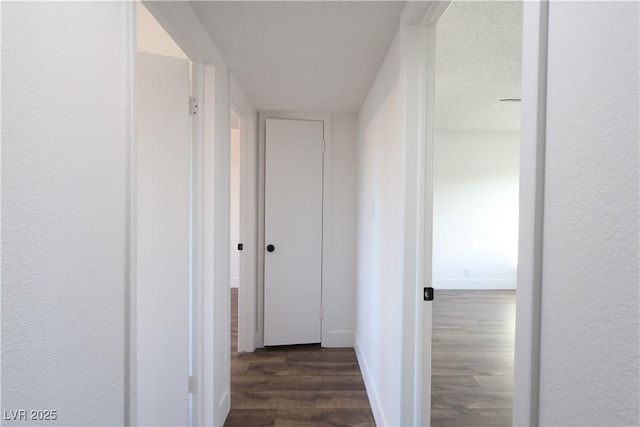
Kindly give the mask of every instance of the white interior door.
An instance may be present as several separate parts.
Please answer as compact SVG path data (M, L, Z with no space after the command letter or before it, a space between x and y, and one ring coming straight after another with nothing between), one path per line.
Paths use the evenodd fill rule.
M433 198L435 123L435 96L436 70L435 66L436 32L436 23L448 6L448 2L443 2L429 19L430 23L426 30L426 47L422 49L420 72L427 72L420 78L426 78L425 109L425 134L423 178L425 186L424 193L424 223L423 278L424 285L429 287L433 286L432 280L433 244ZM421 354L422 361L421 372L421 384L419 416L420 425L427 427L431 425L432 349L432 313L433 309L431 301L423 301L421 305L422 312L419 320L422 328L421 339L422 343Z
M322 213L324 126L323 121L266 119L265 191L265 248L264 345L276 345L318 343L321 339L321 278L322 256Z
M135 323L136 345L136 425L172 426L188 424L188 385L189 329L188 324L189 264L189 188L190 157L188 101L189 89L189 68L187 60L138 52L137 61L137 150L136 173L137 188L136 227L136 310Z
M417 322L421 323L417 325L418 333L421 337L418 342L421 348L418 352L421 356L420 382L419 401L416 421L423 427L431 426L431 419L432 357L432 321L433 301L420 301L420 306L418 310ZM433 233L433 147L434 140L433 134L428 132L425 141L425 153L424 178L425 182L424 201L424 232L423 237L424 241L423 258L423 281L425 287L432 287ZM433 109L428 109L427 120L433 119ZM425 288L424 299L426 299L427 293ZM430 295L434 297L435 290Z

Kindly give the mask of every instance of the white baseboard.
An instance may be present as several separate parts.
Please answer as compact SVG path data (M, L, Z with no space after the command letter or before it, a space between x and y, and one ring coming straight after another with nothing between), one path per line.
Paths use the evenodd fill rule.
M231 277L230 280L230 287L233 288L238 288L239 286L239 277L237 276L235 277Z
M240 335L238 337L239 341L238 342L238 352L254 352L257 347L256 346L254 341L255 337L255 335L251 337L244 337Z
M354 332L351 330L333 330L327 332L323 334L321 346L325 347L345 347L354 348Z
M223 426L230 411L230 390L227 388L224 392L219 402L218 407L217 413L221 415L220 419L218 420L219 424L214 424L217 426Z
M369 401L374 417L375 422L377 426L387 426L389 424L383 410L378 392L366 358L364 354L359 340L357 334L355 334L355 352L361 371L365 385Z
M500 279L434 279L432 280L434 289L459 290L493 290L516 289L516 280Z

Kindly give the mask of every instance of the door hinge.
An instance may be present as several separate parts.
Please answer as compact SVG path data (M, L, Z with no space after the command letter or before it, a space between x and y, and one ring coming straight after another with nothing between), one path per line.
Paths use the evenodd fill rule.
M198 110L198 102L196 98L190 96L189 99L189 115L196 115Z
M188 389L189 393L196 393L197 388L197 384L196 379L194 376L189 376L188 379Z
M434 288L432 287L424 287L423 293L423 297L424 301L433 301L434 299Z
M323 140L322 152L325 153L326 146L326 142Z
M321 319L323 319L323 309L321 306L319 313L320 320Z

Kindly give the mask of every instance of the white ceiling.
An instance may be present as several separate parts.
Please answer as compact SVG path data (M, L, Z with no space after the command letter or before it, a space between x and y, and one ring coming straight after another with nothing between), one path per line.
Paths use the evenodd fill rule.
M358 112L399 25L399 17L406 2L402 1L194 1L190 3L211 35L230 69L258 111L285 111L308 112L313 111Z
M308 111L358 112L397 29L405 1L191 1L191 5L216 43L227 64L258 111ZM436 100L436 126L438 130L518 132L520 127L520 103L498 102L502 98L520 98L522 3L517 1L463 1L455 0L449 7L437 25Z
M520 103L498 102L502 98L520 98L522 18L522 3L506 1L453 1L437 25L436 80L436 128L440 130L518 132L520 128Z

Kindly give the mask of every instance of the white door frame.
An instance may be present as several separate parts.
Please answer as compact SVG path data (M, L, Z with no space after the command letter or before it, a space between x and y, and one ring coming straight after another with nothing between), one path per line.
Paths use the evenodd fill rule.
M194 64L193 92L198 104L193 136L192 205L193 221L192 225L193 295L193 376L195 385L193 393L193 425L222 425L230 408L230 361L219 356L228 352L230 336L229 315L229 218L230 196L230 149L229 120L228 97L224 90L229 75L224 68L210 65ZM214 90L221 87L222 91Z
M325 260L327 259L330 246L329 238L331 225L329 221L330 203L330 178L331 174L326 172L331 169L331 115L327 113L297 113L265 112L259 114L258 155L258 257L257 306L257 322L256 347L264 347L264 276L265 218L265 127L266 119L291 119L324 121L324 135L325 145L323 173L323 194L322 245L322 287L327 276L327 268ZM321 322L321 345L327 338L328 332L326 322ZM326 306L325 293L322 294L322 307ZM239 307L239 311L248 307Z
M199 108L193 128L192 216L192 265L194 302L193 323L193 425L222 425L230 409L229 296L229 273L230 143L230 92L229 73L215 44L190 5L185 2L167 2L143 1L146 7L194 64L193 93L198 100ZM135 356L136 325L130 320L135 318L135 280L131 279L129 317L129 360ZM127 425L135 425L135 382L129 379ZM135 218L132 218L131 248L135 248ZM131 275L135 275L135 259L131 258ZM135 194L135 183L132 179L132 194ZM129 377L135 374L130 368ZM135 146L132 155L135 159Z
M246 97L234 76L230 76L230 91L231 105L240 119L240 207L239 211L240 241L244 246L240 256L240 271L238 295L238 352L253 352L257 346L256 337L258 329L257 320L257 291L258 225L257 206L258 194L258 156L257 133L258 124L257 113Z
M513 424L520 426L535 426L538 422L538 401L540 346L540 325L544 180L544 153L546 129L546 91L548 2L537 0L523 2L522 97L520 168L519 257L517 285L513 409ZM417 68L426 71L419 77L421 92L426 93L426 104L414 103L415 106L425 105L420 119L425 127L425 147L433 147L433 121L435 70L435 25L451 2L445 1L423 5L410 3L403 13L402 21L405 26L418 25L426 29L427 56L419 50L424 46L418 43L412 46L414 57L422 59L426 62ZM413 355L413 375L403 375L403 392L413 391L413 399L402 398L408 408L403 410L403 420L413 420L412 425L429 425L429 411L421 409L420 400L430 395L430 390L422 390L422 366L426 351L430 351L430 343L420 343L424 334L423 303L414 310L414 330L406 336L405 351ZM412 305L421 294L422 288L430 282L430 277L424 277L424 284L420 281L418 272L407 284L405 310ZM425 192L418 192L418 205L425 205L427 192L432 185L432 176L428 173L425 177ZM425 208L423 228L426 236L430 235L430 213ZM415 251L418 256L422 250L425 257L431 255L431 248L423 247L416 241ZM427 151L423 157L425 173L431 160ZM420 231L420 220L418 215L417 225ZM412 360L402 360L406 363Z
M431 308L422 299L423 286L431 286L431 246L426 243L431 241L432 227L432 210L426 203L432 197L433 175L433 126L429 126L433 121L435 70L433 61L435 49L435 23L441 17L450 2L408 2L401 17L402 56L402 78L405 83L404 94L404 105L406 113L404 134L406 167L405 186L406 197L405 206L405 251L404 274L403 327L401 425L429 425L431 407L421 404L426 401L430 402L431 385L423 383L423 376L430 378L431 344Z
M513 425L526 426L537 426L539 413L540 328L541 322L542 268L546 123L547 83L548 1L523 1L522 93L520 163L520 185L519 236L516 305L516 325L514 377Z

